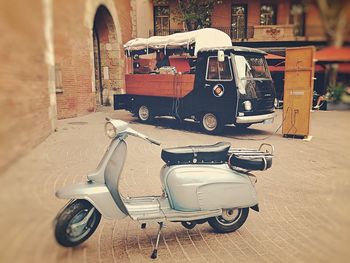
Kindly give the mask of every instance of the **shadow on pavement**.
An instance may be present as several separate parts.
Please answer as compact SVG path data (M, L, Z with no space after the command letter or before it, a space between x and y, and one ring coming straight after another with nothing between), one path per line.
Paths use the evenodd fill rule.
M245 129L237 128L233 125L224 126L224 130L217 136L247 140L251 139L254 140L262 140L267 137L273 136L274 132L258 129L251 127ZM172 129L177 130L194 133L207 134L201 130L199 123L191 121L184 121L180 122L174 119L170 118L155 118L150 125L154 125L157 129ZM135 123L142 123L137 119L135 119L130 122ZM212 135L215 136L217 135Z

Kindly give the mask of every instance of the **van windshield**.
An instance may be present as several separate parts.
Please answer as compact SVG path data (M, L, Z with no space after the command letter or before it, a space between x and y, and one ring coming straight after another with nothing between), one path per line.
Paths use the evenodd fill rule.
M235 74L237 85L238 90L242 96L244 95L250 98L256 98L257 96L256 92L260 92L258 91L265 85L259 85L265 80L271 80L271 78L265 58L263 56L245 55L235 55L231 54L232 63L235 70Z
M253 56L249 55L241 56L243 55L235 55L234 58L238 76L241 79L262 79L260 78L266 79L271 79L265 59L262 57Z

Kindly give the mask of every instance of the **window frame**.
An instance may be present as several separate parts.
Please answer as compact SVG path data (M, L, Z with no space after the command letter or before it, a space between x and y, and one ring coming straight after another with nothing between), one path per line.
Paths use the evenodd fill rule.
M153 20L154 24L153 33L154 36L162 36L164 35L160 35L156 34L157 30L156 29L156 21L158 17L164 18L167 17L169 21L169 25L167 29L167 32L169 35L170 31L170 6L168 5L159 5L157 6L153 6ZM168 8L169 12L169 15L167 16L156 16L156 9L159 8ZM163 33L166 30L162 30Z
M212 58L216 58L217 60L217 56L208 56L207 61L206 71L205 80L208 81L232 81L233 79L233 75L232 66L230 62L230 56L226 55L225 54L225 59L227 56L227 61L229 65L231 76L231 78L229 79L208 79L209 62L209 60ZM220 72L219 75L220 77Z
M244 16L245 20L244 31L244 38L247 38L248 32L248 4L244 3L232 3L231 6L231 37L235 39L242 39L240 38L235 38L234 33L233 22L233 18L234 12L233 14L233 9L235 6L238 7L243 7L245 10Z
M290 14L289 21L293 21L292 25L294 25L294 34L297 36L305 36L306 26L306 15L305 6L300 2L292 2L290 6ZM293 19L297 16L294 17L293 13L292 15L293 6L298 6L302 8L302 11L299 17L301 18L300 21L301 23L297 25L295 20Z
M270 3L263 3L265 2L261 3L260 8L260 25L266 26L277 25L278 19L277 14L278 16L278 4ZM262 7L264 6L269 6L273 7L274 13L274 20L272 24L261 24Z
M264 67L266 69L265 73L266 71L268 74L267 78L263 77L253 77L250 79L256 80L261 79L272 80L271 71L270 73L269 67L267 63L266 58L263 57L265 56L262 56ZM234 54L230 53L232 54L231 59L234 60L235 64L237 64L236 61L236 57L241 56L245 58L247 61L247 56L248 58L250 57L255 58L259 58L259 57L252 55L249 54L245 56L246 55L240 54ZM237 83L241 81L242 81L243 78L247 78L245 77L241 78L238 72L237 67L234 67L235 79L235 80ZM231 63L233 63L232 60Z

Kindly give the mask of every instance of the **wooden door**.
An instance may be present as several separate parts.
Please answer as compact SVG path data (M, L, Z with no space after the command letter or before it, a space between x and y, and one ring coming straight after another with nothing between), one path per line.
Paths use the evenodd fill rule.
M314 61L315 47L302 47L298 48L290 48L286 49L285 72L284 97L283 102L283 119L284 119L282 131L284 135L308 136L310 131L310 112L312 105L313 88L314 78Z

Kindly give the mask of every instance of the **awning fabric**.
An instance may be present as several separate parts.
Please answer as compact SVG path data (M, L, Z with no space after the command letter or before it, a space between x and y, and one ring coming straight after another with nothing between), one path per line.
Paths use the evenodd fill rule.
M326 47L316 52L316 61L320 63L343 63L350 62L350 47Z
M211 28L206 28L193 31L180 33L176 33L171 35L165 36L155 36L148 38L139 38L133 39L127 42L124 47L127 52L152 49L153 50L164 49L189 48L190 45L195 44L194 56L198 51L203 48L221 47L232 46L232 44L230 36L223 32L219 30Z
M264 57L268 60L285 60L285 57L269 53Z
M338 73L344 73L349 74L350 72L350 63L342 63L344 64L339 64L338 69Z

